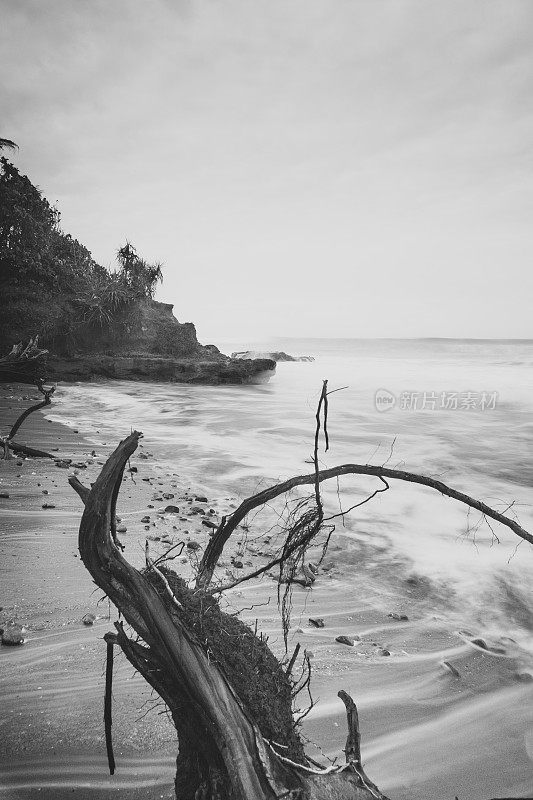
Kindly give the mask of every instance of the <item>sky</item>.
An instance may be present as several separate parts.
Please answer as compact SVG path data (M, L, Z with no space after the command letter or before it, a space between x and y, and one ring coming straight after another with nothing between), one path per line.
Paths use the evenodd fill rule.
M244 344L272 336L533 338L532 208L533 204L533 1L525 0L107 0L0 0L0 136L15 140L21 149L11 158L61 211L63 228L85 244L99 263L112 267L117 249L128 239L146 260L164 262L164 280L156 298L173 304L178 320L195 322L202 343L236 339Z

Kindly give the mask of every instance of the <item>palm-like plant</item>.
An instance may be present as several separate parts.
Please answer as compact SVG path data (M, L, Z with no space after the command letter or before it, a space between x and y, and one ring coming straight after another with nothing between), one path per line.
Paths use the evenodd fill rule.
M0 150L6 149L7 150L18 150L18 145L13 141L9 139L3 138L0 137Z
M129 287L136 297L153 297L157 283L163 281L163 275L160 263L150 264L139 256L134 246L128 242L117 251L117 259L121 268L121 274L127 286Z

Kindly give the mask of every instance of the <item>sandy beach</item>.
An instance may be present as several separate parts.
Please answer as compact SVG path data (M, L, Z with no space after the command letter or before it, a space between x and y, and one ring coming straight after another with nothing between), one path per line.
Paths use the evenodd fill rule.
M116 653L112 728L118 769L113 777L108 776L103 735L104 634L118 617L92 583L77 553L77 531L82 512L81 501L66 482L74 472L87 486L94 480L107 456L129 430L119 431L113 441L100 435L96 419L91 429L51 422L38 411L24 425L17 439L74 462L66 469L47 459L16 459L1 462L0 499L0 628L13 619L27 627L27 642L21 647L1 647L0 764L0 796L12 800L26 798L172 798L176 738L162 706L121 654ZM361 550L341 529L334 539L312 590L296 588L289 647L298 642L312 654L314 707L302 727L310 756L325 763L341 758L346 734L343 708L335 693L342 687L352 694L359 707L365 769L385 793L398 800L455 797L471 800L507 795L528 797L532 788L531 764L533 713L531 675L523 670L509 643L472 643L476 633L454 631L440 613L437 590L418 576L390 581L387 594L375 587L387 553L358 571ZM210 535L205 521L216 520L236 506L235 496L202 499L201 489L158 462L158 453L145 438L126 474L118 506L126 557L139 568L143 563L146 536L155 555L180 541L192 543L172 564L181 575L189 576ZM274 579L266 577L228 592L221 604L227 610L245 609L241 618L259 625L277 655L283 655ZM269 539L251 523L224 556L220 576L238 573L232 559L249 568L268 557ZM1 422L5 428L31 401L30 387L0 387ZM355 638L354 647L334 642L339 634ZM315 628L308 618L321 617L325 627ZM97 617L92 626L82 624L86 613Z

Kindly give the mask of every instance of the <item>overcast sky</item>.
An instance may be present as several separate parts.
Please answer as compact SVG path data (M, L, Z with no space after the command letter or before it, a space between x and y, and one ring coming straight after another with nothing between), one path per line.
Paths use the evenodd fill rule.
M16 140L21 150L12 159L60 209L64 229L86 244L100 263L112 266L116 249L128 238L146 259L164 262L165 281L157 298L173 303L179 321L195 321L202 342L234 337L244 341L269 336L399 336L533 337L532 199L533 95L533 0L95 0L0 0L0 135Z

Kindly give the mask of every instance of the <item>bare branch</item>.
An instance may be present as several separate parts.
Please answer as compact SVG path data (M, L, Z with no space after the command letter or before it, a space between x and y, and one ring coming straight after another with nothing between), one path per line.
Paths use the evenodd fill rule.
M439 480L406 471L371 465L351 464L345 464L311 474L296 476L285 481L274 485L244 500L219 528L207 547L200 565L197 581L197 586L203 587L209 584L212 576L206 566L208 554L213 558L217 554L215 565L227 541L240 523L250 512L299 486L315 485L316 481L321 482L343 475L365 475L417 484L431 488L476 510L507 527L523 540L533 544L533 536L514 520L493 509L481 501L451 487Z
M349 694L343 690L339 690L338 696L343 702L346 708L347 717L348 735L345 749L346 759L347 763L355 762L358 766L361 762L360 737L358 715L357 708L353 700Z

